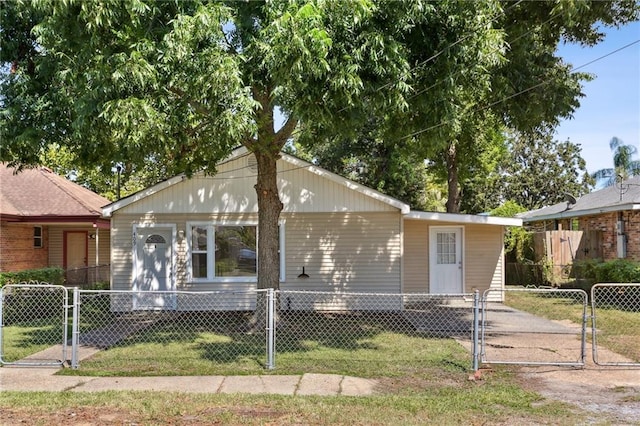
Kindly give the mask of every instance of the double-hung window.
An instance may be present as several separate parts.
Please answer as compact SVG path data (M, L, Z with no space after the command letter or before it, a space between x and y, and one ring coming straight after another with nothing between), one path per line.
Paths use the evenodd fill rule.
M40 226L36 226L33 228L34 232L34 248L42 248L43 246L43 236L42 229L44 229Z

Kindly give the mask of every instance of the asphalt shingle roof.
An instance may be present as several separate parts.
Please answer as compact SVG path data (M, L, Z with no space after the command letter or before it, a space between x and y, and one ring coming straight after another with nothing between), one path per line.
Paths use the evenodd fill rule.
M519 215L525 222L537 220L592 214L602 211L618 211L632 209L634 204L640 206L640 176L635 176L618 184L595 191L578 198L576 203L568 208L568 202L563 202L536 210L526 212Z
M33 216L43 216L65 218L94 216L97 218L102 216L102 206L109 204L109 200L56 174L44 167L26 169L16 174L14 169L8 167L4 164L0 164L0 214L4 215L28 217Z

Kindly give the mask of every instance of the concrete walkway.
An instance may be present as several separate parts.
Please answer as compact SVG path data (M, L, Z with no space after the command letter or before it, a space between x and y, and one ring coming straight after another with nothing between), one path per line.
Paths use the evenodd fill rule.
M8 391L95 392L113 390L190 392L195 393L219 393L276 394L283 395L360 396L373 395L377 381L347 376L327 374L280 375L232 376L180 376L158 377L108 377L64 376L56 375L60 368L32 367L5 367L0 368L0 391Z
M22 366L8 365L0 368L0 391L53 391L92 392L114 390L191 392L200 393L230 393L330 396L334 395L355 396L372 395L377 384L375 380L332 374L274 375L230 376L165 376L143 377L113 377L67 376L56 375L62 367L53 365L49 367L36 366L45 362L52 363L56 360L62 359L63 351L62 345L55 345L42 351L27 357L19 362L32 366ZM94 346L80 345L77 358L81 361L90 357L102 349ZM67 357L70 355L68 347Z

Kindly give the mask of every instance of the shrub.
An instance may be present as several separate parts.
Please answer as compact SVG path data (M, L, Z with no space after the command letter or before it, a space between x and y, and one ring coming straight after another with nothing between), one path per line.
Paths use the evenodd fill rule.
M0 273L0 287L1 287L7 284L30 283L46 283L54 285L64 285L64 269L57 267L51 267L49 268L35 269L16 272L4 272Z
M614 260L595 265L595 277L597 282L606 283L636 283L640 282L640 263L622 259Z

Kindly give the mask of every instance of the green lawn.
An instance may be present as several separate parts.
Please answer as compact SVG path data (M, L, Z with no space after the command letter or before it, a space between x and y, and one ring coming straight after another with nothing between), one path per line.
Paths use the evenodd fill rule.
M399 321L390 322L386 316L367 318L352 316L333 318L305 315L278 329L276 370L265 370L264 333L255 334L230 327L238 317L226 317L227 324L219 317L212 327L211 321L198 322L191 316L187 333L176 319L156 322L118 344L81 363L80 370L63 369L60 374L89 375L186 375L336 373L376 379L379 384L375 395L364 397L298 397L271 395L203 395L147 392L54 393L6 392L0 393L0 410L6 423L47 424L79 423L100 424L347 424L568 424L583 423L588 419L581 413L564 404L549 401L524 388L507 367L484 372L482 380L469 380L472 356L453 339L435 337L413 332Z
M480 382L469 382L462 373L451 373L434 377L414 376L405 378L409 384L391 392L381 391L378 395L365 397L299 397L272 395L212 395L141 392L111 392L89 393L61 392L54 395L50 393L5 392L0 395L0 410L8 423L47 424L79 423L94 424L272 424L284 425L299 424L389 425L460 424L480 425L485 424L575 424L585 420L581 413L572 412L566 405L544 400L535 393L525 391L515 384L509 374L497 372ZM420 386L415 385L418 378L423 382Z
M24 322L16 325L4 326L2 330L2 345L3 350L2 357L3 361L8 362L13 362L55 345L61 344L63 340L63 331L61 325L52 325L52 321L46 319L30 322Z
M242 315L185 314L169 317L133 334L118 344L82 362L78 370L64 370L62 374L75 375L116 376L249 374L299 374L307 372L345 374L361 377L378 377L382 374L387 377L402 377L408 374L436 369L457 372L468 372L472 366L471 355L453 339L431 337L418 333L395 315L360 316L342 315L338 317L311 313L297 315L295 320L282 320L287 326L278 327L276 342L275 370L266 370L266 347L264 331L250 333L241 327Z

